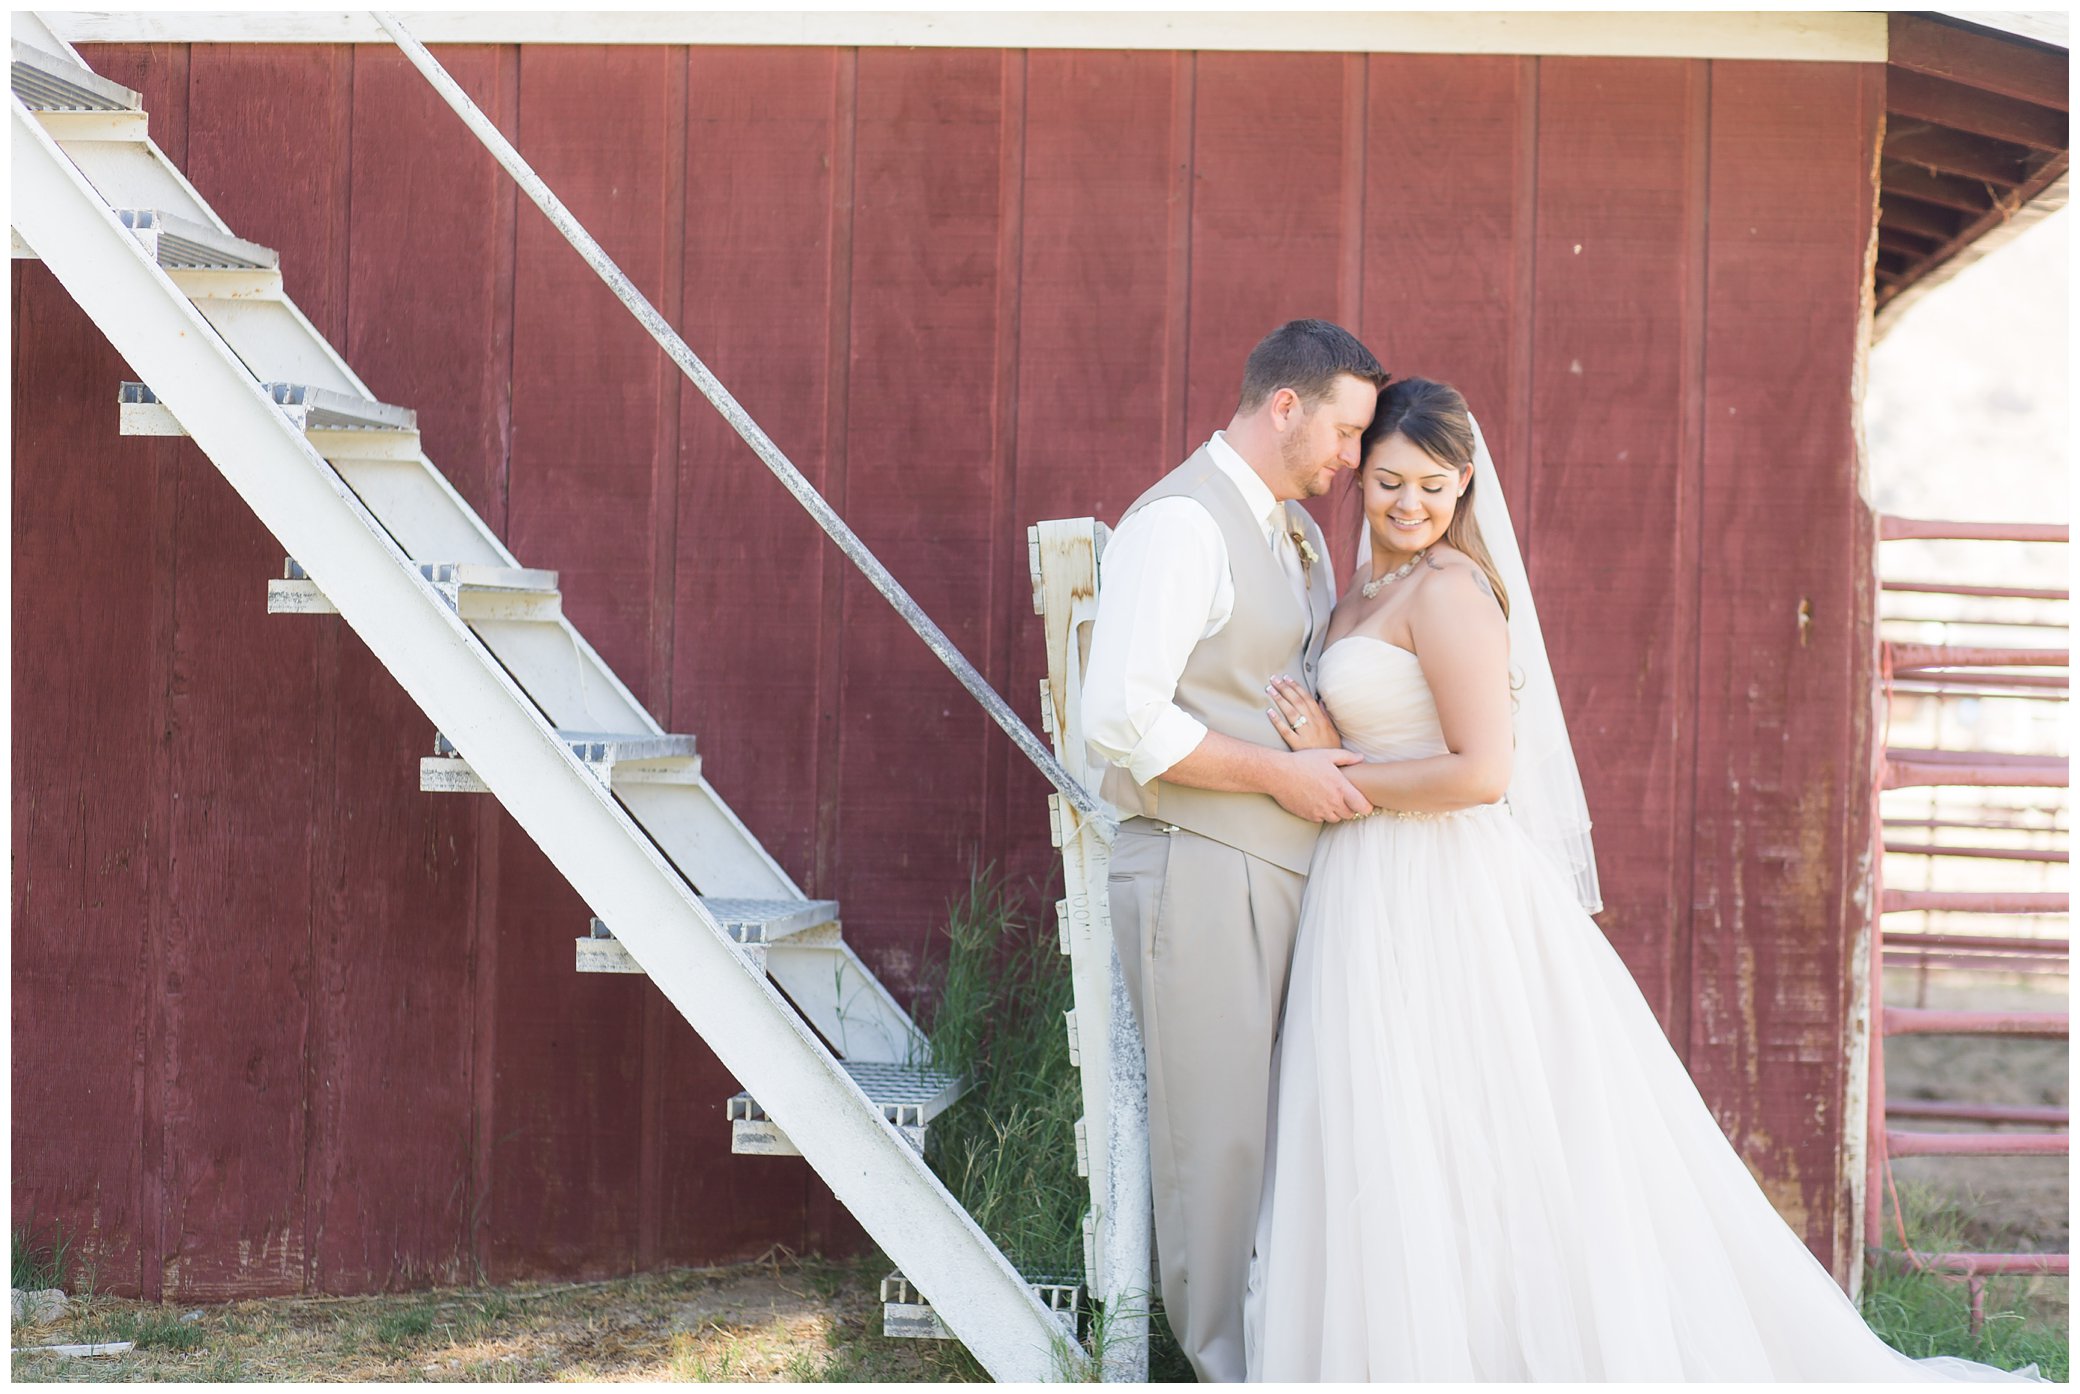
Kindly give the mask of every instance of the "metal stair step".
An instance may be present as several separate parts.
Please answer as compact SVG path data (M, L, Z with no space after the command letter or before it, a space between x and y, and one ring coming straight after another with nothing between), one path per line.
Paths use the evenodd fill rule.
M260 299L279 298L283 289L277 253L271 249L236 237L217 228L154 209L114 209L116 215L191 300Z
M700 761L694 735L645 732L605 733L558 729L557 736L608 786L628 784L694 784L700 780ZM489 793L489 789L444 734L435 733L436 755L421 760L421 792L462 793Z
M11 40L11 90L30 110L38 112L141 112L140 94L57 55L17 40Z
M434 584L463 620L473 622L556 622L562 618L561 598L556 571L472 563L418 563L419 573ZM294 558L285 558L283 580L268 582L268 612L291 614L337 614L336 609Z
M305 431L417 432L415 411L332 390L292 383L267 383L261 385L295 425ZM188 433L145 383L124 382L120 391L121 435L184 436Z
M794 942L816 930L828 928L833 938L837 929L837 902L828 900L766 900L739 898L702 897L702 904L752 961L764 967L766 949L776 942ZM591 918L589 935L576 940L576 971L642 974L646 972L598 917Z
M846 1060L840 1064L907 1141L922 1152L928 1124L967 1091L968 1082L964 1077L943 1071L894 1063ZM732 1096L725 1107L732 1126L732 1152L749 1155L800 1155L799 1150L747 1092Z
M285 558L284 579L270 579L268 583L266 612L270 614L338 614L338 610L294 560Z
M768 944L837 920L838 904L835 900L814 900L792 901L718 897L703 899L703 903L737 942Z
M280 260L276 251L209 226L153 209L114 209L117 218L134 233L162 268L205 270L245 270L278 269Z
M954 1339L923 1294L899 1271L888 1274L880 1283L884 1337L943 1340ZM1085 1304L1086 1288L1081 1281L1060 1276L1024 1274L1032 1291L1072 1342L1078 1337L1078 1317Z
M793 899L780 902L792 907L829 905L829 915L798 929L771 922L758 932L747 925L738 946L743 957L766 973L839 1057L859 1062L916 1060L926 1045L914 1025L843 936L834 902L809 902ZM649 971L613 937L596 938L589 934L575 942L576 971L645 974ZM616 790L624 804L662 797L682 799L697 792L682 785L634 785ZM745 942L755 933L763 933L763 942Z

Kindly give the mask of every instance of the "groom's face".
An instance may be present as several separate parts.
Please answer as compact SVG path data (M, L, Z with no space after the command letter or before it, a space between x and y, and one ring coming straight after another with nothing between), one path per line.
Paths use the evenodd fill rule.
M1360 378L1339 375L1332 390L1311 408L1297 400L1279 424L1281 458L1290 492L1283 497L1301 499L1320 496L1328 490L1339 471L1357 468L1361 438L1372 418L1378 395L1376 387Z

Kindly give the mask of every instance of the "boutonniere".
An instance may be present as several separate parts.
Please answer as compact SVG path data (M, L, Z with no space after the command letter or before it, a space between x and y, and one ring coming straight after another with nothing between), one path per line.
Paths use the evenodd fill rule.
M1303 568L1303 575L1310 574L1313 566L1320 560L1319 555L1302 530L1294 527L1289 535L1294 544Z

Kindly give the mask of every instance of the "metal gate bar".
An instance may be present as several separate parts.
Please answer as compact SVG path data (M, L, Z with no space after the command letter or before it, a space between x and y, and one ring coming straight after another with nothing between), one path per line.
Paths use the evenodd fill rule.
M2066 892L1884 890L1884 853L2043 862L2067 861L2064 850L1958 847L1885 841L1888 828L2065 833L2063 809L2007 810L2051 815L2057 827L1994 819L1990 807L1978 818L1886 818L1878 804L1886 789L1909 787L2068 787L2069 767L2064 758L1969 751L1896 749L1881 727L1873 776L1875 916L1870 943L1870 983L1874 993L1864 1225L1866 1247L1874 1258L1901 1257L1917 1270L1965 1280L1974 1334L1984 1323L1984 1278L1993 1275L2034 1274L2069 1276L2070 1254L1922 1253L1912 1249L1900 1220L1896 1250L1882 1243L1884 1195L1892 1191L1890 1160L1899 1155L2070 1155L2069 1133L1911 1131L1887 1126L1891 1117L2002 1125L2070 1127L2070 1109L1952 1101L1909 1101L1887 1104L1883 1049L1888 1036L1943 1034L2069 1040L2070 1013L1944 1011L1883 1005L1883 967L1918 960L1925 981L1929 967L2014 971L2065 971L2070 938L1921 933L1886 936L1883 914L1917 912L2035 915L2070 913ZM1880 694L1889 703L1894 694L2064 701L2070 696L2067 677L2013 672L2014 667L2069 667L2069 650L1885 642L1881 647ZM2068 543L2070 530L2063 525L1967 523L1880 516L1878 538ZM2064 589L1916 581L1879 581L1881 591L2065 602Z

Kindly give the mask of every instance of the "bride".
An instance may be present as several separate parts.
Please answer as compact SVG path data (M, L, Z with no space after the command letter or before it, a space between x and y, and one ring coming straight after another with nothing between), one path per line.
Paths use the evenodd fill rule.
M1888 1348L1771 1205L1715 1123L1619 958L1588 914L1601 907L1579 782L1509 519L1476 426L1453 388L1415 378L1383 389L1359 469L1370 564L1334 611L1319 669L1320 704L1289 679L1275 680L1268 715L1294 749L1345 744L1367 759L1345 771L1381 815L1324 828L1307 882L1277 1063L1274 1113L1245 1318L1251 1380L1906 1380L2018 1378L1962 1359L1913 1360Z

